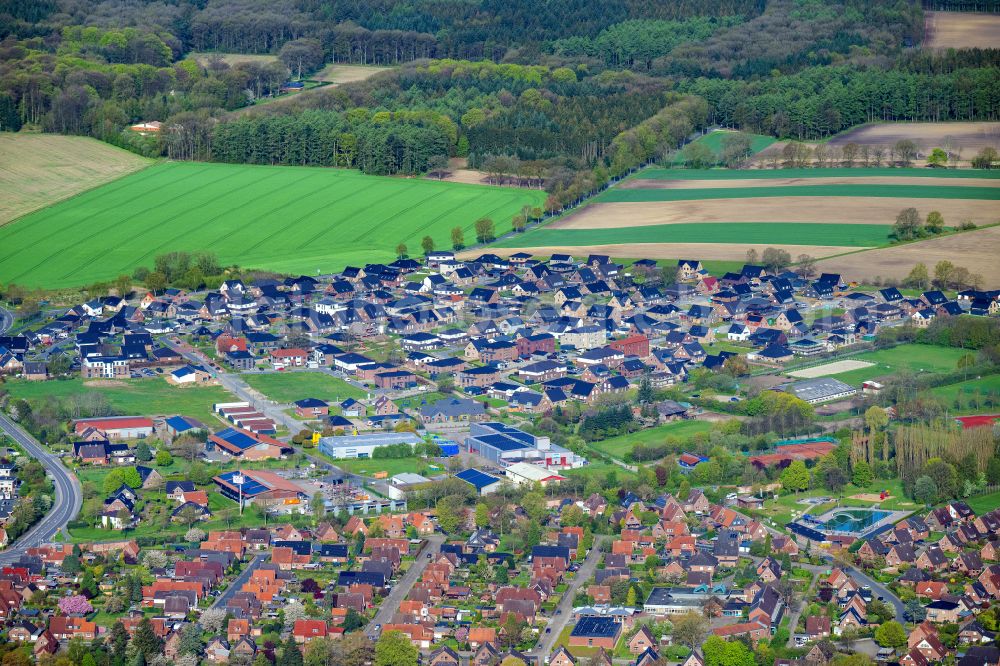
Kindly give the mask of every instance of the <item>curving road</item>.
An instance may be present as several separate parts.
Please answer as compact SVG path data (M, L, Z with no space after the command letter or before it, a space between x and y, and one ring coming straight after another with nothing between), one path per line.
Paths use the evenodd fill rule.
M1 307L0 308L0 335L2 335L13 326L14 319L13 314L9 311Z
M45 450L40 443L5 415L0 414L0 429L15 441L32 457L39 460L54 482L55 494L53 505L49 512L30 529L0 554L0 564L7 564L15 561L30 548L49 542L72 520L79 514L82 504L82 490L78 479L62 463L59 457Z

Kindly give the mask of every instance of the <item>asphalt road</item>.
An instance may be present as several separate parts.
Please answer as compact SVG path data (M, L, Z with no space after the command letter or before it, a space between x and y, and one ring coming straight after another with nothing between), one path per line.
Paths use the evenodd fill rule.
M413 586L420 578L424 570L433 559L427 557L428 553L435 555L440 552L440 548L447 537L437 533L428 537L426 546L418 554L416 560L408 569L403 576L395 585L387 597L383 599L375 616L365 629L366 634L377 638L376 625L379 625L379 629L387 624L391 623L394 615L400 605L406 598Z
M891 604L894 608L896 613L896 620L902 624L905 623L904 616L905 607L903 603L895 594L882 584L855 567L845 567L844 571L865 585L869 586L875 594L876 597L881 596L884 602Z
M550 655L556 641L570 619L573 607L573 601L580 587L593 576L601 557L600 545L606 537L596 536L593 546L560 600L555 612L551 615L547 624L535 649L529 652L529 656L535 656L542 657Z
M78 479L64 466L59 458L45 450L40 443L5 415L0 414L0 428L26 450L29 455L40 461L54 482L55 494L53 505L49 512L29 530L0 554L0 565L15 561L28 549L51 541L56 534L65 528L66 524L79 514L82 504L82 491Z
M4 334L13 324L14 319L12 314L7 310L1 307L0 308L0 335Z
M267 561L269 556L266 554L257 554L251 561L241 572L239 575L221 595L216 600L210 608L225 608L231 598L248 582L254 571Z

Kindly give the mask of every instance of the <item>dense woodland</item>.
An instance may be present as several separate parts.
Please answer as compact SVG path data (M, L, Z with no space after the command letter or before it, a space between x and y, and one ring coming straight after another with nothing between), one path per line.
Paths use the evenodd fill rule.
M453 2L294 0L9 0L0 9L0 130L28 129L90 135L151 156L264 164L297 164L354 167L376 175L437 170L449 156L467 157L470 165L547 188L552 210L579 199L636 166L670 157L691 133L714 124L795 139L823 138L857 124L877 120L995 120L1000 109L1000 50L965 50L931 53L918 48L923 35L923 9L919 0L691 0L667 3L586 0ZM279 105L260 105L246 115L231 112L277 95L286 80L304 76L330 62L403 64L366 81L317 90ZM191 57L201 51L275 54L277 59L228 65L224 60ZM941 1L924 7L994 10L994 0ZM163 121L161 136L141 136L126 129L135 121Z

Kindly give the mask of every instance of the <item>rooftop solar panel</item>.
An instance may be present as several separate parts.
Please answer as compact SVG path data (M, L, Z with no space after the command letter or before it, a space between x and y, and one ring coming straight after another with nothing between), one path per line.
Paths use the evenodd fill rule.
M472 468L460 472L455 476L469 483L478 489L481 489L499 481L498 478Z

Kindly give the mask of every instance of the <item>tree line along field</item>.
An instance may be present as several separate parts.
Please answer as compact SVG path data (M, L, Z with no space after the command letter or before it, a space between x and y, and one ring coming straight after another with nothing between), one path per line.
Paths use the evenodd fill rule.
M510 229L512 217L526 205L542 206L546 194L542 191L470 185L425 180L368 176L352 171L305 167L282 167L164 162L34 213L0 229L0 281L49 288L75 286L110 279L141 266L150 266L155 255L171 251L211 251L225 264L287 272L313 273L340 270L346 265L394 260L397 244L406 243L412 253L419 252L421 239L429 234L439 247L451 247L451 229L462 226L468 243L474 242L474 222L483 216L495 220L498 234Z
M65 136L46 134L16 134L0 131L0 225L56 202L149 166L152 162L135 154L87 137Z

